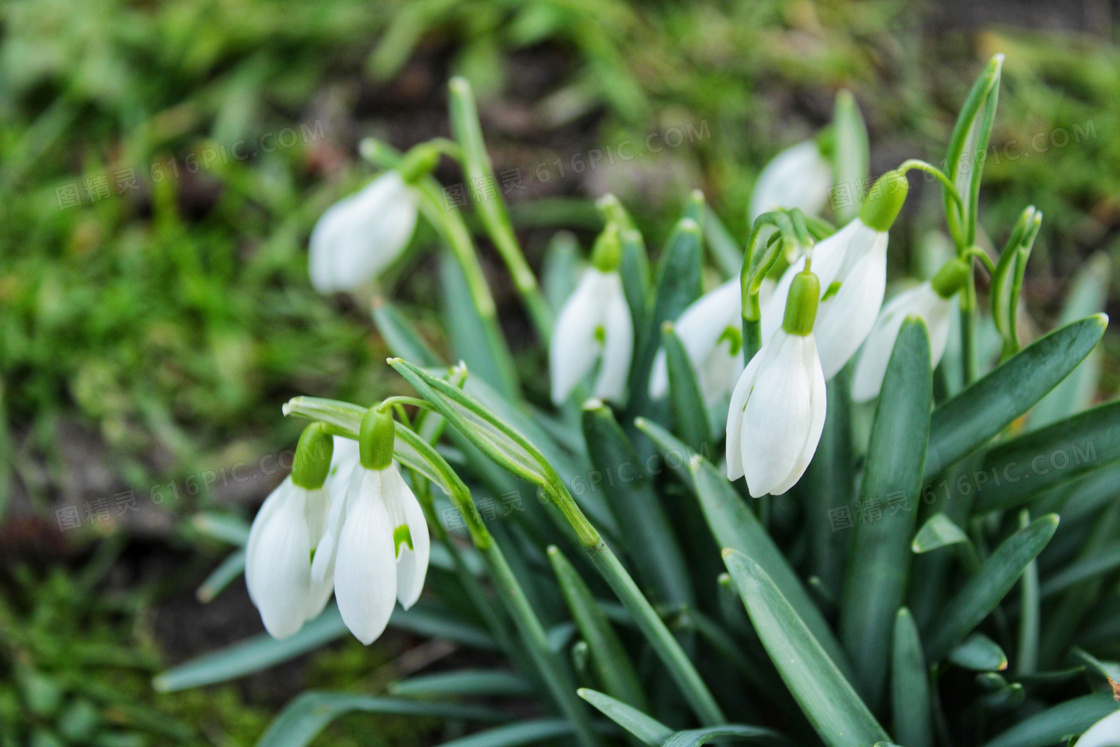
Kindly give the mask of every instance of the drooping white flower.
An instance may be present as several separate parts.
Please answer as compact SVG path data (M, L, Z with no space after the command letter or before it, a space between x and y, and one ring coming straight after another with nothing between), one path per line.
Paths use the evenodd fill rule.
M313 287L322 294L355 289L378 275L400 255L410 240L416 225L420 198L418 190L407 182L397 169L382 173L360 191L337 202L322 215L313 230L310 240L310 276Z
M311 577L313 582L323 582L332 577L335 596L343 621L358 640L367 645L378 638L385 629L397 601L407 610L417 602L423 589L430 556L430 539L424 514L415 496L402 477L395 462L391 462L392 440L389 436L385 454L374 453L352 470L347 494L332 504L326 530L312 564ZM391 416L383 415L389 428L393 428Z
M818 282L811 273L801 272L795 280L788 311L784 315L784 322L746 366L732 394L726 429L726 457L729 480L745 476L751 497L784 494L800 479L812 458L820 439L827 409L825 380L812 329L819 296Z
M752 194L750 216L752 221L763 213L781 208L789 210L797 208L810 215L817 215L826 204L829 188L832 182L832 168L815 141L809 140L793 146L781 152L770 161L760 174Z
M687 308L675 322L675 330L696 373L699 386L706 404L710 406L718 403L731 392L744 368L742 351L742 297L740 280L735 278L704 295ZM663 398L668 392L669 384L666 354L662 348L655 357L650 382L650 397ZM772 281L763 280L759 298L765 303L775 286Z
M633 324L620 276L617 270L620 250L618 246L617 228L612 224L598 241L591 266L584 271L574 291L565 303L556 321L550 342L549 361L551 380L551 397L554 404L562 404L584 377L590 373L597 360L601 363L592 394L600 399L617 401L624 396L633 350Z
M311 554L317 547L324 530L331 500L324 488L310 489L295 485L289 475L267 498L253 522L246 549L246 581L250 597L260 613L266 629L274 638L285 638L297 632L305 622L321 613L331 593L329 582L313 582L311 576Z
M812 269L820 279L821 299L814 330L825 378L831 380L857 351L873 327L880 311L885 291L888 233L904 201L907 191L905 178L895 172L888 172L877 183L871 194L878 195L864 204L860 215L836 233L814 246ZM784 273L762 315L762 336L765 343L780 327L793 278L804 269L806 258L802 257Z
M344 498L348 491L351 476L359 463L359 449L357 440L337 436L333 436L333 455L324 486L330 496L340 498Z
M1117 711L1096 722L1089 730L1084 733L1076 743L1076 747L1120 747L1120 710Z
M856 365L852 383L852 396L855 401L866 401L878 396L894 345L904 320L910 315L923 319L929 332L931 363L935 368L944 353L948 340L955 294L959 291L969 272L968 266L960 260L953 260L942 268L934 279L922 283L901 293L885 305L868 336Z

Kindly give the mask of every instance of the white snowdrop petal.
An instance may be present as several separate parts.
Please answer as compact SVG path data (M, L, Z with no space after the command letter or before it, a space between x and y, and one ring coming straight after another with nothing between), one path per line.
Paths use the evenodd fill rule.
M358 640L367 646L379 637L387 625L395 604L397 587L392 525L381 494L381 475L379 471L365 469L360 490L348 507L346 520L339 538L334 574L335 595L343 621Z
M366 470L357 465L350 472L349 481L338 488L340 494L333 496L325 530L317 545L311 568L311 579L314 584L324 584L333 575L339 539L346 519L348 506L352 504L361 488Z
M951 323L951 315L955 306L954 299L943 299L938 296L931 305L925 317L930 337L931 365L936 368L944 354L950 333Z
M406 610L414 605L422 593L430 556L430 538L427 523L422 510L415 496L394 466L384 472L382 483L387 505L396 504L404 518L404 523L408 526L412 547L402 543L396 562L397 584L397 599ZM389 511L396 522L396 511Z
M284 502L287 496L294 487L289 477L273 490L263 503L252 523L246 546L246 568L245 575L248 592L251 600L256 604L256 596L258 585L255 580L261 566L257 559L256 550L259 544L265 525L269 522L271 517Z
M316 289L324 293L342 290L352 290L374 277L399 256L408 243L415 228L418 212L419 196L415 189L405 183L399 173L394 170L380 175L359 192L332 206L320 219L312 233L310 245L310 266L312 282Z
M728 478L733 481L744 475L741 443L744 411L753 388L761 359L761 350L751 360L742 373L732 393L726 425L726 457Z
M854 401L861 402L868 401L878 396L888 363L896 340L910 304L910 299L903 293L893 299L885 306L863 345L855 367L852 382L852 396Z
M886 235L882 234L884 240L876 243L855 262L848 274L838 280L842 283L834 296L821 302L814 327L814 332L826 381L832 378L857 351L873 327L880 311L885 291L886 259Z
M1084 733L1076 743L1076 747L1120 747L1120 709L1095 723L1089 730Z
M809 373L811 386L809 398L811 419L801 451L787 479L772 490L773 495L782 495L795 485L800 480L813 458L821 437L827 413L827 389L816 348L815 339L811 336L801 338L802 350L802 364Z
M304 516L305 504L305 491L296 489L288 493L263 525L253 549L254 581L255 590L253 599L260 613L266 630L275 638L286 638L299 630L306 618L306 595L309 584L309 564L310 548Z
M763 213L781 208L791 209L798 208L809 214L817 215L827 202L827 192L832 180L832 169L814 141L808 140L793 146L781 152L770 161L760 174L752 195L750 214L752 221Z
M337 436L333 436L333 450L331 464L324 486L332 500L346 495L352 473L359 463L359 448L356 440Z
M603 323L605 275L594 268L587 268L582 276L575 290L566 302L555 323L550 344L549 359L551 379L551 394L554 405L563 403L579 383L591 370L600 352L600 345L596 338L597 328Z
M594 388L595 396L608 401L619 401L624 397L633 351L633 325L629 309L624 296L619 276L612 273L609 289L610 297L606 307L603 321L604 337L600 370Z
M763 358L743 415L741 442L743 465L749 491L753 498L768 494L786 481L794 468L803 448L806 433L812 424L810 401L811 377L803 365L800 342L781 330L760 354Z
M675 331L698 377L705 400L708 404L712 404L727 394L734 385L739 369L729 373L722 367L718 375L705 376L714 363L717 367L728 358L728 344L719 342L728 326L741 327L741 287L739 278L735 278L710 291L688 307L674 324ZM665 352L661 348L656 356L650 383L650 395L654 398L664 397L668 391L668 373Z

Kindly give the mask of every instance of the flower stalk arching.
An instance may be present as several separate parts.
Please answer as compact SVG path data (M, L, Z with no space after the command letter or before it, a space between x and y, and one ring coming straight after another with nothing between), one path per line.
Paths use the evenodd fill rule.
M542 340L546 341L550 338L553 321L552 312L526 259L513 229L504 200L499 190L495 190L492 197L475 201L483 225L510 272L517 290L528 310L537 332ZM457 75L449 82L451 127L462 149L462 163L467 176L473 184L494 183L493 169L483 138L474 95L467 80Z

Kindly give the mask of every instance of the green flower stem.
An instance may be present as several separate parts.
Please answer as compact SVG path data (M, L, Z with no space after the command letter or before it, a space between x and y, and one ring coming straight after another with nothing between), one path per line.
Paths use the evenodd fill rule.
M935 176L942 184L945 188L946 192L963 214L964 206L961 196L953 183L944 172L938 169L933 165L919 159L908 159L901 164L897 169L899 173L904 174L911 170L918 170Z
M1040 621L1040 598L1039 575L1037 560L1032 560L1027 566L1021 578L1021 613L1019 623L1019 632L1016 662L1016 674L1020 676L1033 674L1037 668L1039 656ZM1029 510L1023 510L1020 515L1020 529L1025 529L1031 523Z
M463 77L455 77L450 82L450 112L452 129L462 149L462 162L466 175L472 184L489 184L495 187L492 197L475 200L475 205L482 220L483 225L510 272L517 290L526 305L539 336L546 341L550 338L553 319L551 310L539 287L536 277L528 265L513 229L505 202L495 183L492 165L485 147L473 93L468 82Z
M743 329L743 337L742 350L745 363L749 363L752 358L756 355L761 348L762 344L762 336L760 319L747 319L745 315L742 321Z
M433 409L430 403L425 400L419 398L406 396L393 396L382 400L380 408L392 407L398 405L409 405L414 406L423 410L429 410Z
M996 265L986 252L979 248L974 246L964 252L964 257L974 258L980 261L988 272L990 276L995 274L996 270Z
M709 726L727 723L723 713L690 659L617 557L588 520L557 475L554 480L545 490L575 531L585 551L648 640L695 713L702 723Z
M965 387L974 381L978 376L977 327L977 304L974 278L971 271L968 278L961 291L960 306L961 336L961 355L963 379ZM969 262L971 269L971 258Z

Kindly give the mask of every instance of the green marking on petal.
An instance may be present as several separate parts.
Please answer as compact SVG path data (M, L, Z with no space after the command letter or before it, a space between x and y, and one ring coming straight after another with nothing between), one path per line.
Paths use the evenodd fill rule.
M602 324L596 327L594 334L594 339L600 344L604 344L606 335L605 328Z
M742 347L742 335L741 328L733 325L728 325L717 340L717 346L726 340L729 344L729 351L732 356L738 355Z
M825 293L821 299L822 302L826 301L837 294L841 287L841 281L834 281L828 288Z
M407 544L410 550L414 549L409 527L406 525L401 525L394 530L393 536L394 540L396 557L400 558L400 548L402 543Z

